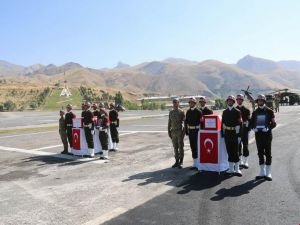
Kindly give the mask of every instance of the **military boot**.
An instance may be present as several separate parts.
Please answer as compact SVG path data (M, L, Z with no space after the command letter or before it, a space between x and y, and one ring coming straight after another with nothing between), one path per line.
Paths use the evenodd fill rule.
M271 165L267 165L266 168L266 175L265 179L269 181L272 181L271 169Z
M260 164L260 172L258 176L256 176L256 180L259 179L265 178L266 174L265 166L266 167L263 163L261 166Z
M182 156L179 160L179 164L182 165L183 163L183 158Z
M172 169L173 168L179 167L177 166L180 165L178 160L176 160L176 162L172 165Z

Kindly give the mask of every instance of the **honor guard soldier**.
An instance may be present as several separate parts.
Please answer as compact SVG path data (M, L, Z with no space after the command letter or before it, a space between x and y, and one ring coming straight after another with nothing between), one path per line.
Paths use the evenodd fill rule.
M103 153L100 157L100 159L108 159L108 133L109 121L107 112L105 111L104 104L102 103L99 104L100 113L100 117L98 120L99 137Z
M209 115L213 114L213 111L206 106L206 101L205 97L200 97L199 100L200 105L200 109L202 113L202 115Z
M238 176L242 176L242 174L239 168L239 164L238 147L240 136L240 128L242 120L241 117L241 112L233 106L235 102L235 100L234 96L228 96L226 101L227 103L227 109L224 110L222 116L222 135L224 138L227 151L228 155L229 166L229 170L226 172L231 174L235 173Z
M197 152L198 146L198 132L200 128L200 122L202 117L202 113L201 112L196 106L197 101L196 101L195 97L193 97L189 99L189 104L190 108L188 109L186 113L185 128L186 135L188 135L189 136L190 146L192 153L192 157L194 162L193 165L192 169L197 169L197 165L198 151Z
M64 119L65 112L62 110L60 110L59 128L59 132L64 149L61 153L62 154L68 154L68 145L66 129L65 118Z
M72 105L70 104L69 103L66 107L67 113L65 115L65 124L67 136L70 148L74 147L73 146L72 139L72 131L73 123L73 119L77 117L76 116L72 111Z
M94 157L94 145L93 140L94 130L93 117L93 113L89 110L90 106L90 103L86 102L84 105L84 110L81 115L83 118L83 123L86 140L88 147L88 154L90 157Z
M96 116L99 120L100 117L100 113L98 109L97 108L97 104L93 103L92 105L93 113L92 111L93 115L94 116Z
M118 130L119 126L119 115L115 108L115 107L114 103L110 103L109 119L110 123L110 128L111 136L113 144L113 146L112 150L114 151L118 150L119 136Z
M256 99L258 105L257 110L253 111L250 124L251 128L255 131L255 137L258 153L260 169L260 172L256 179L264 178L270 181L272 180L271 169L272 157L271 153L272 133L272 129L276 127L275 116L273 111L265 105L266 101L266 97L263 95L258 95L257 100Z
M179 100L180 99L177 98L173 99L173 109L169 112L168 127L168 134L172 141L174 149L174 153L176 162L175 163L172 167L173 168L177 167L182 169L182 165L184 156L184 143L183 141L185 133L184 128L184 124L185 116L183 111L179 107Z
M238 94L236 98L237 104L236 108L239 110L240 110L242 118L241 135L241 141L239 144L239 152L240 162L240 166L246 168L247 170L249 166L248 163L249 151L248 147L249 131L251 130L249 125L250 121L250 110L246 107L243 105L244 97L242 94Z

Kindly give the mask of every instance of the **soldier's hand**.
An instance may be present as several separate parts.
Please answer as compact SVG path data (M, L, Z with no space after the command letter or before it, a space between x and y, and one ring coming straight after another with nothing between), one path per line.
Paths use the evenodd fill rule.
M262 131L264 132L268 132L270 130L267 128L263 128Z
M255 128L253 130L255 133L259 131L257 130L259 129Z
M94 135L95 133L95 131L93 130L91 130L91 134Z

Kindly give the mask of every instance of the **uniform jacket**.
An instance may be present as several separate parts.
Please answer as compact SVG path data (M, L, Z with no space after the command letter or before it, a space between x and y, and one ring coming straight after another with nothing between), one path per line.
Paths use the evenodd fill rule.
M73 119L77 117L76 116L72 111L70 111L66 113L65 116L65 125L66 129L68 126L67 125L69 124L73 124Z
M188 109L186 113L185 126L185 130L188 135L188 126L200 126L200 122L202 117L202 113L198 108L190 109L192 108Z
M202 108L201 106L200 109L202 113L202 115L209 115L213 114L213 111L207 107L206 106Z
M109 119L111 123L112 123L116 122L116 124L117 122L116 127L119 127L119 117L118 119L119 115L118 113L115 109L111 109L113 110L110 110L109 115Z
M266 106L265 105L262 109L258 107L258 108L253 111L252 116L250 122L250 126L252 129L256 128L257 116L260 115L265 115L266 117L265 123L265 127L269 129L269 131L270 133L272 129L276 127L275 117L274 112L273 110Z
M232 128L237 126L241 126L242 119L241 116L241 112L237 109L234 107L233 106L231 110L228 108L223 111L222 118L222 124L221 128L222 130L222 134L226 133L229 130L225 129L224 131L224 124L226 127L230 127ZM234 131L233 129L232 131Z
M184 126L185 115L183 110L179 109L173 109L169 112L168 129L168 133L170 133L172 131L182 131Z

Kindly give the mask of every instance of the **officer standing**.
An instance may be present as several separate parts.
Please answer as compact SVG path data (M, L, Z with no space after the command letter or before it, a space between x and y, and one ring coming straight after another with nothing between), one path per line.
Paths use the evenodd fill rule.
M249 166L248 163L249 152L248 145L249 133L250 129L249 125L250 119L250 110L246 107L243 105L244 97L242 94L238 94L236 98L237 104L236 108L239 110L240 110L242 118L241 135L241 140L239 144L239 152L240 162L240 166L246 168L247 170Z
M279 112L280 97L280 96L281 95L277 94L275 96L275 111L276 113Z
M271 153L272 133L272 129L276 127L275 117L274 112L270 108L265 105L266 101L266 97L263 95L258 95L257 100L256 99L258 105L257 110L253 111L250 124L251 128L254 129L256 142L258 153L260 169L260 172L256 179L265 178L270 181L272 180L271 169L272 157Z
M213 111L206 106L206 98L204 97L200 97L199 100L200 105L200 109L202 113L202 115L209 115L213 114Z
M202 117L202 113L201 112L196 106L197 101L196 101L195 97L193 97L189 99L189 104L190 108L188 109L186 113L185 128L186 135L188 135L189 136L190 146L192 153L192 157L194 162L193 165L192 169L197 169L198 147L198 132L200 128L200 122Z
M183 141L185 133L184 130L184 124L185 116L183 110L179 109L179 100L180 99L177 98L173 99L173 109L169 112L168 129L168 134L171 139L173 144L174 150L175 159L176 161L172 167L173 168L177 167L182 169L182 165L184 156L184 143Z
M108 138L109 138L108 134L108 130L109 124L108 115L106 111L105 112L104 104L102 103L99 104L100 114L100 118L98 119L99 131L99 138L100 140L103 153L100 157L100 159L108 159Z
M234 96L228 96L226 101L227 103L227 109L224 110L222 116L222 135L224 138L227 151L228 155L229 166L229 170L226 172L231 174L235 172L237 176L242 176L242 174L239 168L238 144L239 143L240 131L241 122L242 122L241 116L241 112L233 106L235 102L235 100Z
M73 146L72 139L72 131L73 123L73 119L77 117L76 116L72 111L72 105L70 104L69 103L66 107L67 112L65 116L65 126L68 140L70 148L74 147Z
M119 124L119 115L115 108L115 107L114 103L110 103L109 119L110 123L110 128L111 136L113 144L113 148L111 149L114 151L118 150L119 136L118 130Z
M81 115L83 117L83 121L84 129L86 140L88 147L88 152L89 156L94 157L94 149L93 136L94 132L93 117L93 113L89 110L90 106L90 103L86 102L84 104L84 110Z
M64 119L65 112L62 110L60 110L59 128L59 132L64 149L61 153L62 154L68 154L68 143L66 130L65 117Z

